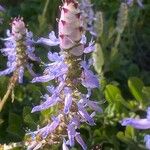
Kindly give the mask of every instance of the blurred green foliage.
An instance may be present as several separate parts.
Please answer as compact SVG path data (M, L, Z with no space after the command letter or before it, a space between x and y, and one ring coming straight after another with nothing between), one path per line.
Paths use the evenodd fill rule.
M145 116L145 110L150 104L150 49L149 45L150 39L150 30L149 26L150 18L150 0L144 0L144 9L141 8L135 4L128 8L128 14L125 27L123 32L117 32L117 18L120 6L120 0L92 0L94 10L103 12L103 32L97 41L96 46L96 50L92 55L96 62L94 66L100 78L101 86L99 90L93 92L93 98L98 99L102 106L104 111L102 114L97 114L96 119L96 126L92 127L86 126L86 125L81 128L81 132L86 140L89 148L95 150L97 145L98 146L105 150L130 150L135 149L140 150L144 149L143 137L146 133L150 133L149 131L140 131L136 130L131 127L122 127L119 122L124 118L127 117ZM31 79L27 73L26 75L24 84L18 85L15 89L15 102L11 104L11 98L5 106L4 110L0 113L0 144L23 141L24 136L28 129L35 130L38 124L41 125L50 119L49 113L53 113L57 110L52 109L41 112L41 114L31 114L32 106L40 103L40 96L46 92L44 84L30 84ZM11 17L15 17L19 15L24 17L25 22L28 24L28 28L34 33L35 38L42 36L47 36L49 31L55 30L57 34L57 25L56 18L59 17L59 6L62 2L59 0L1 0L0 4L6 8L6 12L0 15L4 17L4 22L0 27L0 31L1 37L5 37L5 32L9 27ZM0 97L3 96L6 90L9 77L0 77ZM46 56L48 51L48 47L37 47L37 52L42 58L42 60L46 62ZM4 57L0 55L0 69L5 68L6 61ZM77 147L71 150L80 149L81 148ZM58 147L51 147L54 149L58 149ZM42 70L37 67L36 70ZM0 46L3 47L2 41ZM53 49L54 51L58 49Z

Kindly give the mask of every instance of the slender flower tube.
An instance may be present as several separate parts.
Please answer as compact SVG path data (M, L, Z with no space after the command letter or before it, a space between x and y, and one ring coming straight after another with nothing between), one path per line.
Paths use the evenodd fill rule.
M7 64L7 69L0 71L0 76L4 76L9 74L11 73L13 74L10 80L10 82L8 86L8 89L4 97L0 103L0 111L2 108L4 103L10 94L13 90L15 85L17 82L17 81L22 84L23 80L24 69L27 68L30 73L34 76L35 74L32 69L32 64L29 63L29 60L36 61L40 61L40 59L39 58L35 56L34 51L35 50L33 46L32 33L27 31L27 29L25 26L25 22L24 24L23 19L18 17L19 18L14 18L11 24L12 30L11 28L11 33L8 29L7 34L8 38L2 40L6 41L5 42L5 48L4 48L0 50L3 54L5 57L6 55L8 59Z
M49 39L44 38L40 39L36 42L52 46L60 45L59 46L61 50L60 53L53 52L55 53L48 52L48 58L51 63L45 64L45 68L43 76L35 77L31 82L47 82L53 80L56 82L56 86L48 86L47 89L49 93L43 97L44 101L40 104L32 108L32 112L41 111L53 107L57 106L58 110L54 117L52 117L50 123L44 127L28 134L35 137L29 140L29 145L28 149L37 149L33 145L40 143L42 148L47 144L53 145L51 144L63 143L62 146L63 150L67 150L75 145L75 141L80 144L83 150L87 150L87 147L79 132L77 131L82 123L86 123L92 126L95 125L94 118L95 112L102 112L101 108L96 101L90 99L92 89L99 87L99 82L97 77L90 69L92 62L91 60L85 61L82 60L82 53L88 53L94 50L94 45L92 40L88 46L85 46L86 42L86 38L83 34L82 23L79 6L76 0L65 0L63 5L61 8L61 14L59 22L59 38L57 39L53 31L50 34ZM83 94L80 90L80 87L84 88L88 91Z

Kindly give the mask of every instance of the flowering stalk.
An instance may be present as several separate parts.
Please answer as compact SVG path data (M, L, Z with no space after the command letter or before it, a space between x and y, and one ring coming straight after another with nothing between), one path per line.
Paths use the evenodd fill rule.
M80 133L76 129L80 129L80 124L84 122L88 123L90 125L94 125L94 119L95 111L101 112L102 110L98 103L89 99L91 94L91 89L99 87L99 83L96 75L94 75L90 68L92 61L87 62L82 60L81 54L91 52L94 48L92 40L88 47L83 47L87 39L83 35L82 21L79 6L76 0L65 0L63 5L61 8L61 16L59 22L59 39L56 38L53 31L50 34L49 39L43 38L39 39L38 42L53 46L59 44L61 49L60 53L54 53L48 52L48 58L53 63L46 64L46 68L43 76L38 77L34 78L32 82L46 82L54 79L58 85L56 87L52 86L47 87L49 93L44 96L45 101L40 104L32 109L32 112L42 111L51 107L57 106L58 110L57 117L52 116L50 123L44 127L33 132L27 133L33 137L29 142L28 149L38 149L49 143L50 145L60 143L63 141L63 150L66 150L75 145L75 140L80 144L83 150L87 149L86 145L81 137ZM87 90L87 94L80 92L80 86L84 86Z
M9 30L7 32L8 38L4 39L6 41L5 44L6 48L1 49L1 51L3 54L3 55L8 57L7 67L9 67L3 71L0 71L0 76L4 76L8 74L13 73L12 77L10 79L6 94L5 94L3 98L0 102L0 111L2 110L3 106L11 93L12 91L12 97L13 95L13 91L15 86L17 82L22 83L23 81L24 68L27 67L29 71L32 75L35 75L32 69L32 64L28 64L30 59L34 61L39 61L39 58L36 57L33 52L34 52L34 48L32 45L33 42L32 37L32 33L27 31L27 30L23 21L23 19L18 17L19 18L14 18L11 24L12 28L11 34Z

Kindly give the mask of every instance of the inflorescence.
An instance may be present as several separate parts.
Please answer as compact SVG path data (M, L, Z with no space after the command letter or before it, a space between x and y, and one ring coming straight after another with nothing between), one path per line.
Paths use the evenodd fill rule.
M99 82L97 76L89 69L92 64L92 60L82 60L82 55L91 52L95 49L93 40L86 47L86 38L84 34L84 30L82 26L82 20L81 13L78 2L75 0L65 0L63 5L61 8L61 14L59 22L59 38L56 38L55 33L52 31L49 36L49 39L44 38L40 38L36 43L42 43L50 46L54 46L59 45L60 49L61 49L59 53L53 52L55 53L49 52L48 57L51 63L45 65L45 70L42 76L36 77L31 82L47 82L55 79L56 86L51 85L47 87L48 93L43 97L44 101L39 105L33 107L32 112L41 111L52 107L56 107L58 111L55 116L51 117L51 121L44 127L39 129L36 131L27 133L33 137L29 143L28 149L38 149L48 144L52 145L52 144L64 142L62 143L63 150L66 150L71 147L75 146L75 140L80 144L83 150L88 149L78 130L76 130L80 128L81 124L85 122L91 126L95 125L93 117L95 116L95 112L103 112L97 101L90 100L92 89L99 87ZM86 93L81 91L81 87L86 89Z

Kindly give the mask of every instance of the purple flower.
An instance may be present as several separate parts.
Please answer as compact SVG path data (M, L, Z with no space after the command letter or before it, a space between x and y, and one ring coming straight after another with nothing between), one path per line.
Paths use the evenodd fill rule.
M144 142L146 142L146 148L149 149L150 149L150 135L146 135L144 138Z
M67 127L68 132L69 144L72 148L73 147L75 143L74 140L76 132L75 128L73 124L69 124Z
M81 137L79 132L77 132L75 138L77 142L81 145L83 150L87 150L87 147L85 143Z
M66 141L67 140L63 139L62 150L69 150L69 148L67 146Z
M36 42L39 44L44 44L50 46L57 46L60 42L59 43L59 39L56 38L54 31L52 31L49 35L49 39L45 38L41 38Z
M95 50L95 46L94 41L91 40L88 46L86 48L85 46L84 53L89 53L94 51Z
M62 116L60 115L56 117L52 117L52 123L47 125L44 127L40 129L39 129L36 131L29 133L30 134L34 134L32 133L37 134L40 136L44 139L57 128L60 122L60 120Z
M124 126L125 126L129 125L135 127L133 128L142 129L149 129L150 127L150 121L149 117L150 111L150 106L147 110L147 118L141 119L127 118L123 119L121 123L123 127Z
M81 67L82 66L84 70L83 70L81 78L82 82L83 83L81 84L87 88L98 88L99 87L99 83L98 79L96 75L94 75L94 73L90 70L89 69L90 66L88 64L87 65L85 61L82 61L81 63Z
M72 104L72 90L68 88L65 88L64 91L65 98L64 111L65 114L68 114Z
M44 72L44 75L43 76L35 77L32 81L32 83L37 82L47 82L54 79L59 77L65 74L68 70L68 66L64 63L64 59L63 56L59 56L58 53L51 54L53 53L49 52L48 55L49 60L53 62L54 63L51 63L46 65L45 64L46 68Z
M82 119L86 119L84 120L89 123L91 125L95 125L93 118L90 116L84 107L82 103L81 105L80 101L78 104L78 108L79 114L84 118Z
M61 101L60 100L59 96L58 98L55 94L53 95L52 96L47 98L46 101L41 104L37 106L33 107L32 112L32 113L35 112L44 110L49 108L57 104L59 102L57 101Z

